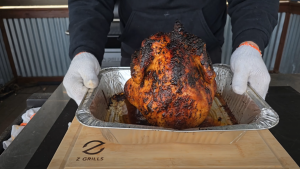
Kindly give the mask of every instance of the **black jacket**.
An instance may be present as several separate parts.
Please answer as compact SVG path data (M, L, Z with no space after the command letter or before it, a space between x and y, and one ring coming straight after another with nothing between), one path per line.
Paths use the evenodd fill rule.
M262 51L267 45L272 32L277 23L279 3L279 0L228 0L228 12L226 6L226 0L121 0L119 7L119 15L121 23L120 25L122 34L120 37L122 49L121 51L122 57L128 58L136 50L140 47L142 40L159 31L166 32L171 31L176 19L180 20L183 24L187 32L197 35L207 43L207 47L208 53L221 49L224 41L223 35L227 12L231 15L233 38L233 49L237 48L239 44L245 41L252 41L256 43ZM69 27L70 35L70 47L69 52L71 59L80 52L85 51L94 54L101 64L103 57L105 44L107 40L107 36L113 17L114 0L69 0L69 15L70 23ZM220 61L219 55L217 59L212 57L215 63Z

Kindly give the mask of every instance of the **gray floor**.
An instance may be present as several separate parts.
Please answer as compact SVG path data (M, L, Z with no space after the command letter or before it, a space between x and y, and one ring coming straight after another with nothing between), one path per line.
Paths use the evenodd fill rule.
M271 74L271 81L270 86L290 86L300 93L300 74Z
M26 106L26 99L33 93L41 93L43 92L48 93L52 93L57 87L57 85L46 85L42 86L39 86L27 88L20 90L17 95L12 95L4 100L0 102L0 133L2 133L4 129L12 123L15 118L16 118L25 110ZM272 73L271 78L272 76L270 86L290 86L292 87L300 93L300 74L273 74Z
M39 86L24 88L18 91L16 95L14 94L10 95L9 97L5 99L0 102L0 134L15 120L26 108L26 101L29 96L34 93L51 93L59 86L55 85L41 85L43 86Z

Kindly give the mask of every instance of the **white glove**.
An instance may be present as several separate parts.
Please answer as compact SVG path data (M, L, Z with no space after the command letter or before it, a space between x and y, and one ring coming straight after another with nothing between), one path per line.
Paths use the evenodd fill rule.
M23 129L25 126L13 125L12 124L11 136L8 140L4 141L3 141L2 145L3 143L3 149L5 149L5 151L8 147Z
M40 107L36 108L33 108L26 111L22 116L22 118L23 122L19 125L12 125L11 136L8 140L4 141L3 141L2 145L3 143L3 149L7 149L8 147L18 135L23 129L35 114L39 111Z
M232 83L232 87L234 92L241 95L242 94L247 91L246 90L247 86L247 82L249 82L252 88L264 99L265 99L269 86L270 81L271 79L267 68L263 60L259 51L250 46L243 45L243 46L238 47L234 52L231 57L231 63L230 61L232 72L233 70L234 75Z
M66 89L67 93L71 98L75 100L78 105L80 104L82 100L88 89L89 88L93 88L97 87L99 81L97 76L99 72L101 69L98 61L95 57L95 56L89 53L84 52L79 54L74 57L66 74L63 81L63 84Z

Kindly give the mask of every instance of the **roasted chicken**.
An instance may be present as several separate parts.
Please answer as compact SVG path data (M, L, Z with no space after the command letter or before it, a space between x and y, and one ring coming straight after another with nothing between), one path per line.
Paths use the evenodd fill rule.
M174 26L174 30L168 33L157 33L144 40L141 45L141 48L132 55L132 62L130 66L131 70L131 77L126 83L124 89L128 101L140 110L150 124L168 128L182 129L196 127L200 125L207 116L212 105L212 102L216 92L215 72L214 72L211 61L206 51L206 45L201 39L194 35L185 32L181 23L176 22Z

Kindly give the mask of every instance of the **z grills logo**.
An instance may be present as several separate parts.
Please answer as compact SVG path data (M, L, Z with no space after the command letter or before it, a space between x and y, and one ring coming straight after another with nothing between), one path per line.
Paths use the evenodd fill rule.
M90 147L83 151L82 152L88 155L94 155L98 154L104 150L104 147L99 150L98 149L100 148L97 148L105 144L104 142L97 140L92 140L94 141L90 141L86 143L83 147L83 148ZM104 159L104 157L77 157L76 161L103 161ZM92 143L98 143L98 144L92 147L88 146L88 145Z
M104 143L104 142L96 140L92 140L94 141L90 141L86 143L83 147L83 148L87 147L90 143L98 142L100 144L97 144L97 145L87 149L84 151L82 152L89 155L94 155L99 153L103 151L104 149L104 147L100 149L101 150L95 152L94 150L93 152L94 149L106 143Z

